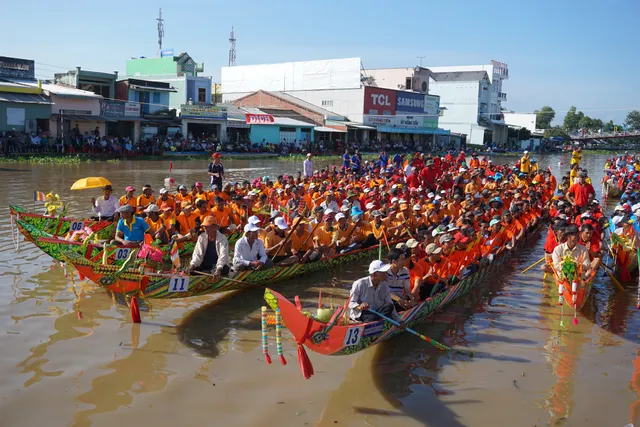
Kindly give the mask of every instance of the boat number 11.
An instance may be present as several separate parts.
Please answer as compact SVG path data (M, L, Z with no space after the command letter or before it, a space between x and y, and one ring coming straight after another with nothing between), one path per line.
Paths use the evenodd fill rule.
M188 291L189 285L189 276L178 276L174 277L171 277L169 284L168 292L184 292Z
M344 344L344 346L352 346L358 344L362 336L363 330L363 326L358 326L360 327L353 327L348 329L345 335Z

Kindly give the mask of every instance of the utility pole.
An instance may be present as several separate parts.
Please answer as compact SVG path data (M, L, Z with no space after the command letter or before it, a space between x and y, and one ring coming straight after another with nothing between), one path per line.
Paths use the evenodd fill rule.
M228 67L232 67L236 65L236 40L234 34L234 27L232 27L229 40L230 45L229 46L229 54Z
M158 40L158 56L161 56L162 50L162 44L164 35L164 31L162 14L161 7L159 10L159 17L155 20L159 23L157 24Z
M417 57L420 61L420 67L422 67L423 63L423 59L427 57L425 56L417 56Z

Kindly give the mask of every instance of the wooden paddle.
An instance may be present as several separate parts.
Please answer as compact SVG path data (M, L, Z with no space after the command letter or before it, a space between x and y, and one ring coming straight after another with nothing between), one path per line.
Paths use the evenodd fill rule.
M612 273L605 268L603 268L603 271L606 273L617 288L622 291L625 291L624 287L621 284L615 277ZM605 266L605 264L604 263L600 263L600 267Z
M454 351L463 354L467 355L472 358L474 357L473 352L453 349L430 338L425 336L410 328L400 324L400 323L370 308L367 310L377 315L399 328L411 333L416 336L432 345L437 348L441 350L448 351Z
M528 271L545 260L545 257L542 257L541 259L537 261L533 264L531 265L521 272L521 274L522 274Z

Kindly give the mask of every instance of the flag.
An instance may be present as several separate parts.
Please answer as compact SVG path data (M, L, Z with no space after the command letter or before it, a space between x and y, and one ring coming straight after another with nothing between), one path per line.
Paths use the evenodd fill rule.
M174 241L171 246L170 249L170 258L175 268L178 269L180 268L180 261L177 243Z
M45 193L37 191L34 191L34 201L46 202L46 198Z

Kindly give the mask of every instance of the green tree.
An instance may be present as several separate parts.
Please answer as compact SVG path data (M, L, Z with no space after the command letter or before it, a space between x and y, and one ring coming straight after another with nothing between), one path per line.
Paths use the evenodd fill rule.
M609 122L604 125L603 130L605 132L613 132L614 130L614 126L615 126L612 120L609 121Z
M568 132L577 131L579 124L580 119L585 115L580 112L581 115L577 114L576 111L577 110L575 106L571 106L565 116L563 124L564 129Z
M603 129L604 125L603 121L600 119L592 119L592 126L591 130L594 131L599 131Z
M583 117L579 120L578 124L578 128L580 129L584 129L591 130L592 128L592 120L590 117L583 115Z
M548 106L544 106L539 110L535 110L536 116L536 127L539 129L547 129L551 127L551 123L555 117L555 112L552 107Z
M640 130L640 111L634 110L630 112L629 112L626 118L625 123L631 130Z

